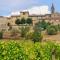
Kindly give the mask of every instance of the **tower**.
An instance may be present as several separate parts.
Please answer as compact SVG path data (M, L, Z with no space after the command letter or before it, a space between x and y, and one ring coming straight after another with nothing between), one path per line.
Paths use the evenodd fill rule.
M51 8L51 13L54 14L55 12L55 8L53 2Z

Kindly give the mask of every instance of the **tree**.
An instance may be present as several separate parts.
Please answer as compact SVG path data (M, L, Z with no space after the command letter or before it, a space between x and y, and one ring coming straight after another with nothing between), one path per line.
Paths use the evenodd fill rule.
M43 37L41 33L42 32L34 31L32 36L32 40L35 42L33 43L38 42L40 41L40 43Z
M48 26L47 31L48 35L54 35L58 33L58 28L56 26L52 25L50 26Z
M25 24L26 22L26 21L23 17L21 20L21 24Z
M15 22L15 24L19 25L20 23L20 19L17 19Z
M34 31L38 31L41 32L43 30L41 26L40 28L40 22L38 23L33 27Z
M27 18L26 23L28 24L32 24L32 19L31 18Z
M48 22L49 23L45 22L45 20L41 20L43 21L39 22L35 25L38 29L43 30L44 30L51 24Z

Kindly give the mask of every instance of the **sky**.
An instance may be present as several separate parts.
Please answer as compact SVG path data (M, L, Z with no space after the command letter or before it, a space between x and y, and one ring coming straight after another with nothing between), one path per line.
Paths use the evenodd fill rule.
M44 11L45 7L47 7L46 9L49 11L50 11L51 5L53 1L55 8L57 12L60 12L60 7L59 9L60 5L60 0L52 0L54 1L50 0L0 0L0 16L6 16L10 14L12 13L10 12L18 11L27 10L32 11L32 9L35 9L38 11L37 9L41 8L40 9L44 6L45 6L43 9ZM35 11L35 12L36 12L37 11ZM33 11L34 11L34 10L33 10Z

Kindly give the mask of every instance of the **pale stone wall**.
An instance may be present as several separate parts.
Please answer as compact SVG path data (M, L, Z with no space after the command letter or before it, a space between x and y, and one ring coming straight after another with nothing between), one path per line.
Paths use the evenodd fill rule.
M20 12L20 18L25 18L26 20L29 16L29 12Z
M21 12L19 16L4 17L0 16L0 30L3 29L7 29L8 28L7 23L9 23L13 26L17 24L15 24L16 19L20 19L23 18L27 19L28 18L32 18L33 23L33 27L37 22L42 21L42 19L45 19L46 22L50 22L56 24L60 24L60 14L58 13L52 14L48 15L50 14L39 16L41 15L29 15L29 12ZM51 15L51 16L50 17L50 15Z
M8 28L7 23L8 21L6 17L0 17L0 31L3 30L7 30Z

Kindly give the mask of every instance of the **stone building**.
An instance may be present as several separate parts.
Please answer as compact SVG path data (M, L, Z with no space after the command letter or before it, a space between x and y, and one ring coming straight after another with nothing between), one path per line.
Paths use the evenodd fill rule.
M60 24L60 13L56 13L55 10L55 8L53 4L52 3L51 10L51 14L39 15L30 15L28 11L20 12L20 15L16 15L15 17L15 15L8 17L6 17L0 16L0 30L3 29L7 29L8 28L7 24L9 23L13 26L16 26L15 22L17 18L18 19L25 18L25 19L30 18L32 18L33 24L33 26L38 22L43 20L43 18L46 22L50 22L54 24Z

